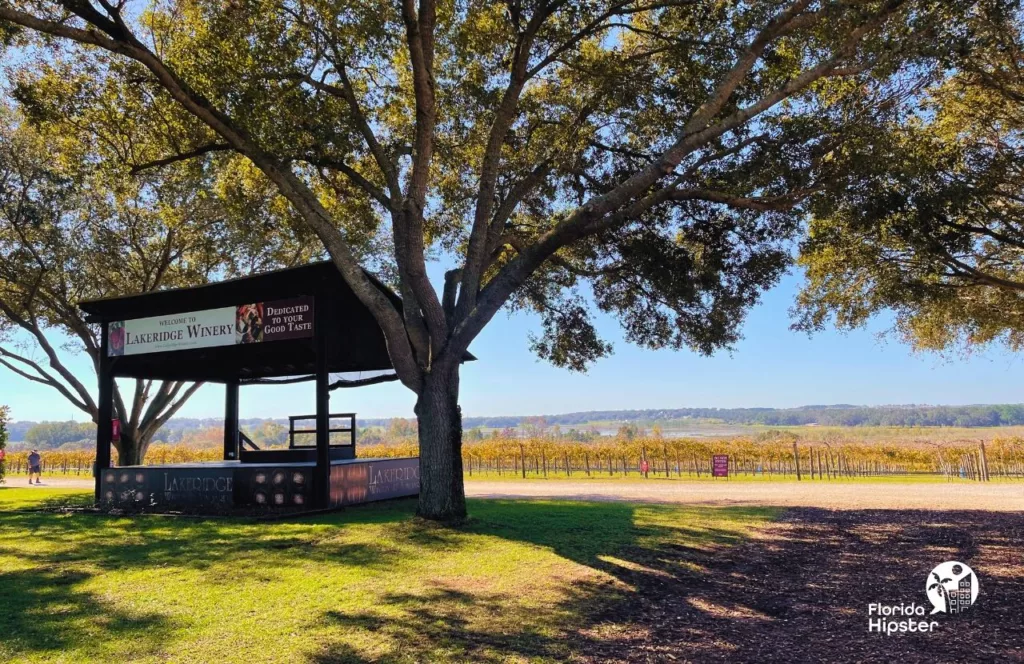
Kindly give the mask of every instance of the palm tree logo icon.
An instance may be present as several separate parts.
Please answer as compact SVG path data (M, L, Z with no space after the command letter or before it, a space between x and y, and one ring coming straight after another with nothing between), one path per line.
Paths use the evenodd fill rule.
M939 574L933 571L931 574L935 581L928 586L928 592L934 591L943 600L943 611L947 611L946 602L948 595L946 587L946 584L952 582L951 578L940 578Z
M926 585L926 593L934 608L932 614L938 613L959 614L971 607L976 601L979 590L977 576L969 566L956 561L948 561L939 565L930 572Z

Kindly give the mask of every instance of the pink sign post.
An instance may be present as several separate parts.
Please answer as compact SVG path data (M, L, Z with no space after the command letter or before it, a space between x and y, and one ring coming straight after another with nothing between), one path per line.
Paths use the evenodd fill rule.
M729 465L729 459L728 455L713 455L712 470L712 477L728 477Z

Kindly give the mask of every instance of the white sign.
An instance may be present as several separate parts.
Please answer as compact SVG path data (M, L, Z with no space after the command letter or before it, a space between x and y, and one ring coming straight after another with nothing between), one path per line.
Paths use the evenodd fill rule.
M263 342L313 337L313 299L307 295L294 298L143 318L108 322L108 356L122 356Z
M203 348L236 344L236 307L224 307L200 311L122 321L110 323L108 352L110 356L131 355L178 350Z

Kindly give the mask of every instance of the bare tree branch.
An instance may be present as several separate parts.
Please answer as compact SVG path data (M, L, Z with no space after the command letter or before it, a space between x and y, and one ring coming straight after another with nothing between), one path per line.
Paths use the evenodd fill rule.
M98 28L86 30L72 27L64 23L46 20L5 6L0 6L0 19L46 34L100 47L108 51L134 59L151 71L159 82L178 103L212 129L236 150L249 158L276 186L321 240L347 283L362 303L370 309L383 330L394 365L404 384L417 393L420 389L422 374L415 361L402 318L389 299L367 277L328 213L310 190L277 159L259 147L248 133L237 127L231 118L217 109L204 97L193 89L162 61L132 35L102 16L87 4L71 0L64 0L63 5L70 11Z
M37 363L27 358L0 347L0 363L7 368L18 375L31 381L46 385L56 390L70 402L85 413L95 418L97 410L79 399L64 385L54 376L46 371ZM31 374L10 363L8 359L16 361L34 370L38 375Z

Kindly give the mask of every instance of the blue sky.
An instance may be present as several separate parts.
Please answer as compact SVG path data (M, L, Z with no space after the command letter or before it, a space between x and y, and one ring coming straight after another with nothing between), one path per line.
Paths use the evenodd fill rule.
M464 415L549 414L586 410L688 407L787 407L811 404L853 403L870 405L919 403L952 404L1024 402L1021 358L997 349L964 358L943 358L929 354L915 354L897 341L880 342L876 334L886 326L880 320L870 329L845 335L829 331L811 338L789 331L788 311L801 279L792 275L766 294L744 325L744 338L732 353L722 352L708 359L687 351L648 351L625 343L613 318L600 318L599 331L616 344L614 355L597 363L587 374L573 374L537 360L529 351L528 332L539 328L535 317L498 315L471 348L480 361L466 364L462 376L462 403ZM0 370L0 403L11 405L13 418L27 420L85 418L56 393ZM413 394L396 383L334 392L332 409L357 412L361 417L412 417ZM314 402L312 384L286 386L250 386L242 389L240 409L242 417L281 417L310 411ZM206 385L178 414L191 417L220 417L223 406L223 388ZM95 380L83 358L69 358L72 366L92 384Z

